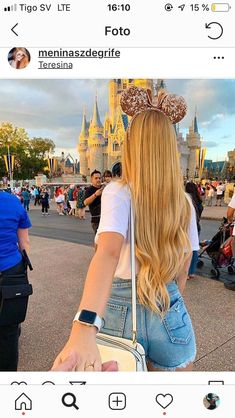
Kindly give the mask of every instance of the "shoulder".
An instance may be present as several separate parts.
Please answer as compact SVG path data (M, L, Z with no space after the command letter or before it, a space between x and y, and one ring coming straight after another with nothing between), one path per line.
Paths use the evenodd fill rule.
M106 186L103 192L102 196L109 195L115 195L115 196L124 200L128 200L129 201L131 197L130 190L128 186L123 184L119 181L112 181Z
M17 197L13 195L11 195L7 193L2 193L1 191L0 196L0 202L2 202L4 206L5 212L5 213L14 217L21 217L24 213L25 211L21 203L21 200Z
M191 210L191 217L195 215L193 214L196 214L196 208L193 202L191 195L190 195L187 193L185 193L185 195L189 203Z
M5 202L10 204L12 205L17 204L15 205L19 205L19 200L16 196L6 192L0 192L0 199L5 201Z
M193 203L191 195L185 192L185 195L189 203L191 208L193 208Z
M88 195L93 193L93 191L94 187L92 186L88 187L85 191L85 194Z

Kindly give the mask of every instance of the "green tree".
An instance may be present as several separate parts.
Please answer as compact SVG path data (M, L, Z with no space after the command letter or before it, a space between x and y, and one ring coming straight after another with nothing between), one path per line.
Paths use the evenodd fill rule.
M30 155L33 156L33 155L37 157L38 158L44 158L48 155L49 151L50 153L54 153L55 146L54 142L50 139L38 138L32 138L34 139L30 140Z
M46 156L50 153L54 153L55 144L51 139L37 138L30 139L25 129L23 128L14 127L11 123L2 123L0 126L0 177L6 176L6 169L3 155L6 155L9 147L11 154L15 155L14 176L15 179L21 179L32 178L40 172L42 172L47 165Z
M0 126L0 153L1 157L0 166L0 177L6 175L6 169L3 157L3 155L7 155L9 145L10 153L15 155L15 161L14 174L16 178L17 178L21 168L21 162L27 155L28 148L29 144L29 138L27 133L24 128L19 128L15 127L10 123L2 123Z
M32 178L40 172L43 172L48 165L47 160L48 153L53 154L54 152L55 146L54 142L50 139L38 138L34 138L29 141L29 154L27 159L24 163L25 171L27 171L27 178Z

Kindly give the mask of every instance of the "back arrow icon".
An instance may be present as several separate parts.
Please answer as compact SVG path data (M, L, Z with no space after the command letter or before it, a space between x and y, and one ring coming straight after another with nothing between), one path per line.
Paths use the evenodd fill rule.
M213 40L216 40L222 37L224 29L223 31L223 29L222 25L220 23L216 22L210 22L208 25L206 22L205 27L207 29L211 29L212 25L216 25L220 27L221 30L219 35L218 36L214 36L214 37L208 35L208 39L209 38Z
M12 32L17 36L19 36L14 30L18 24L18 23L14 25L11 29Z

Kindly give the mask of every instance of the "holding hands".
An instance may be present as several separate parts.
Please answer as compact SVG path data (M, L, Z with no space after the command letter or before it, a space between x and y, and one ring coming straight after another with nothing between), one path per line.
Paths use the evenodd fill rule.
M100 354L96 342L96 329L94 328L86 327L78 324L74 324L73 328L69 339L65 346L57 357L52 367L51 371L85 371L89 372L98 371L118 371L117 362L113 361L107 362L102 364ZM87 347L89 347L89 351L88 353Z
M101 371L102 367L101 360L98 348L96 344L96 335L97 329L94 327L87 327L78 323L74 323L71 334L68 341L65 346L57 357L53 365L52 370L57 370L57 367L61 366L64 367L72 367L72 369L66 371Z

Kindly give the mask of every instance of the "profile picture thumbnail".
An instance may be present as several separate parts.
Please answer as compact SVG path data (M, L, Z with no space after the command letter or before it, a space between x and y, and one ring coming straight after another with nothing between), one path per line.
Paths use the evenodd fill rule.
M16 69L22 69L28 66L29 63L31 58L30 55L29 51L25 48L21 47L15 47L11 49L8 54L8 61L11 66Z
M220 404L220 400L219 396L213 393L208 393L205 397L204 396L203 403L206 409L211 410L217 409Z

